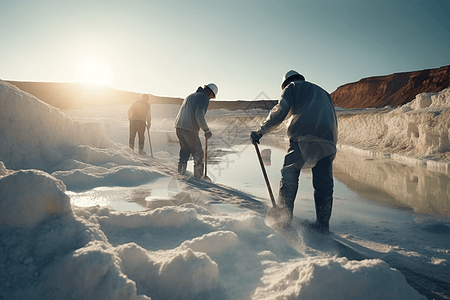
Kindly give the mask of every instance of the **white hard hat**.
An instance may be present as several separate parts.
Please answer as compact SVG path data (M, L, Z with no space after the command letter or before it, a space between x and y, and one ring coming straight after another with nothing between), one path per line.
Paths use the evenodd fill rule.
M302 75L296 71L292 70L290 70L283 76L281 88L284 89L287 84L288 81L291 77L296 76L300 76L304 81L304 79L303 75Z
M213 92L214 96L214 98L216 97L218 92L218 88L216 84L212 83L210 83L204 86L207 87Z

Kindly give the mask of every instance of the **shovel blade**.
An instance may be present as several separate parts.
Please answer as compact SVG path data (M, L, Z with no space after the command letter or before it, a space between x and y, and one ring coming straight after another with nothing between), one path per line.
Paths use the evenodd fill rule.
M291 221L291 218L288 212L285 208L277 206L271 208L265 220L266 225L270 226L271 227L279 227L284 228L290 225Z
M203 180L210 182L212 182L212 181L208 176L204 175L200 178Z

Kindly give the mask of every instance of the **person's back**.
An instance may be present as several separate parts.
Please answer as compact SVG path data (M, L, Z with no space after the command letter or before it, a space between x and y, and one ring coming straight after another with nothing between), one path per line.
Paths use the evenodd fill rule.
M188 130L193 132L198 133L200 128L204 129L205 131L209 130L205 120L205 116L209 103L209 99L202 88L200 86L195 93L191 94L184 100L175 120L174 127Z
M148 116L148 112L150 108L150 104L144 99L140 99L132 104L128 111L128 116L129 120L146 121L147 121Z
M199 131L200 127L204 131L206 140L210 138L212 134L205 120L205 115L209 104L209 100L216 97L218 90L217 86L213 82L202 87L199 87L195 93L189 95L183 102L175 120L174 125L180 145L178 168L178 172L183 175L186 173L187 163L191 154L194 159L194 176L200 179L203 175L203 154L204 154L199 136Z
M262 136L277 127L290 113L287 132L289 139L289 147L285 156L281 174L278 202L277 206L283 208L288 218L280 218L274 221L288 227L293 219L294 203L297 193L300 173L302 168L312 168L314 195L316 211L316 222L313 227L324 233L329 232L329 222L331 215L333 200L333 192L334 182L332 172L332 163L336 155L337 131L337 120L331 96L322 88L305 80L304 76L293 70L289 70L283 78L281 86L283 91L278 104L274 106L258 131L251 132L250 138L254 144L258 143Z
M145 152L143 151L145 139L144 133L146 126L149 131L151 124L151 107L149 103L148 104L149 98L148 94L143 94L141 99L133 103L127 112L130 124L129 143L129 147L134 151L135 137L137 133L138 135L139 154L144 154Z
M312 83L305 81L293 81L284 90L282 97L292 104L290 112L292 115L288 127L288 134L291 139L299 141L309 136L313 136L317 138L327 140L336 144L337 140L337 120L334 107L331 96L322 88Z

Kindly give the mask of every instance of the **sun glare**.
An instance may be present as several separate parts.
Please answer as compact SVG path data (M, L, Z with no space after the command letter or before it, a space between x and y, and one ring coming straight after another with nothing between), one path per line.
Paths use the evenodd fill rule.
M113 73L110 66L104 59L97 57L90 56L80 60L77 66L74 77L75 81L81 83L90 85L103 86L108 86L112 84L114 78Z

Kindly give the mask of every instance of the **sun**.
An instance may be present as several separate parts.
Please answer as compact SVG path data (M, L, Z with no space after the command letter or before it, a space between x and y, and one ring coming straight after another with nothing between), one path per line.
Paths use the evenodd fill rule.
M93 56L89 56L82 59L78 62L75 73L74 77L75 81L81 83L90 85L103 86L110 86L112 83L114 78L113 73L109 64L102 58Z

